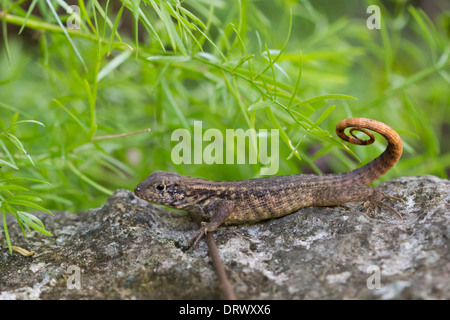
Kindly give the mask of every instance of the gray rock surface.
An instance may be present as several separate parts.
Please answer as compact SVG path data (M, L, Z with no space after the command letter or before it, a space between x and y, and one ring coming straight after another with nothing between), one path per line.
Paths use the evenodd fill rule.
M392 203L404 216L403 222L394 214L383 209L377 218L366 217L361 203L325 208L310 207L284 217L255 224L220 228L215 234L220 254L239 299L450 299L450 258L449 247L450 225L450 182L431 176L405 177L383 183L380 187L387 193L403 198L407 204ZM196 249L187 249L187 241L197 227L186 214L167 210L144 202L126 190L118 190L101 208L78 213L56 212L54 216L38 215L54 237L47 237L35 232L24 239L16 223L9 223L9 229L14 245L36 251L36 255L30 258L8 252L3 229L0 233L0 299L220 299L221 295L208 253L206 243L202 242Z

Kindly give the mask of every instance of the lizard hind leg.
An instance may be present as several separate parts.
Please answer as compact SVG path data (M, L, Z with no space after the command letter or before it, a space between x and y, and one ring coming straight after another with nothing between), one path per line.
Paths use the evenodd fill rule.
M396 200L405 203L403 199L389 195L374 187L365 185L351 185L353 186L342 187L337 189L328 187L321 189L314 193L314 206L331 206L351 202L358 202L363 201L368 217L373 210L376 216L378 212L378 209L382 206L387 208L397 214L402 220L403 218L401 214L391 206L381 201L385 198Z

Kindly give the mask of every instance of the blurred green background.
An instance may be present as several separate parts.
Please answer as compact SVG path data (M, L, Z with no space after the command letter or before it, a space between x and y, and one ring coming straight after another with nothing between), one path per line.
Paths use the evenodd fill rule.
M278 174L345 172L374 159L386 146L380 137L373 146L348 147L355 153L350 153L334 134L335 125L346 117L365 117L385 122L399 133L404 141L404 154L398 165L380 180L410 175L431 174L446 178L450 172L449 51L449 1L248 1L244 0L186 1L147 0L135 1L21 1L1 0L0 5L0 124L1 194L3 200L19 195L40 197L43 208L74 211L100 206L116 188L132 189L154 170L165 170L215 180L246 179L260 177L260 164L175 165L171 159L171 150L178 142L171 141L172 132L179 127L193 131L194 120L202 120L203 130L215 128L224 133L226 129L281 129L279 166ZM381 29L369 29L366 22L372 13L367 13L368 5L378 5L380 9ZM79 30L61 29L74 21L75 14L65 8L76 4L80 10ZM12 201L10 207L3 207L3 213L17 214L21 204ZM115 136L147 129L152 131L128 136ZM48 183L25 180L6 180L17 178L37 179ZM15 123L22 120L36 120L44 125L33 122Z

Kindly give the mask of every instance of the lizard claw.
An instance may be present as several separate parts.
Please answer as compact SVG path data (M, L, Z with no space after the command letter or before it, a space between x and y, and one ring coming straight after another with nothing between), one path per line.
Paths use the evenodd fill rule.
M366 209L366 213L370 218L370 213L373 209L375 216L378 214L378 208L382 206L383 206L389 209L395 213L403 220L403 216L395 209L391 206L381 201L382 198L387 198L395 200L400 201L405 204L405 201L402 199L397 197L391 196L380 191L372 195L371 198L364 203L364 208Z
M206 225L204 225L198 229L188 241L188 246L190 247L191 245L195 248L200 240L205 236L208 231ZM192 244L193 241L193 246Z

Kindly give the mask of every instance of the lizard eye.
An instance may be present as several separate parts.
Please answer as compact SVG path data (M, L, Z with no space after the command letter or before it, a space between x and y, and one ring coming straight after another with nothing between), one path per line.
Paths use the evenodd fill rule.
M156 189L159 191L163 191L165 188L165 186L161 184L157 184L159 185L156 185Z

